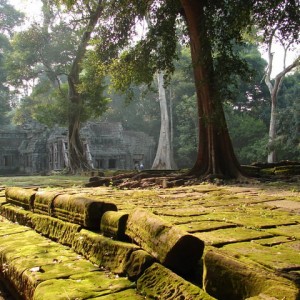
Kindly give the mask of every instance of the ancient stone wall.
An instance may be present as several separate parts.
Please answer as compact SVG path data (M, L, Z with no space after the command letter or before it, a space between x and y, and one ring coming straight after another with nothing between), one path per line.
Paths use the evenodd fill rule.
M50 129L38 123L32 123L23 128L5 129L0 131L0 174L38 174L61 170L65 169L68 165L68 132L66 128L58 127ZM96 122L87 122L81 130L81 136L87 158L92 168L104 170L109 169L133 169L136 163L142 163L146 169L151 167L155 152L155 143L153 138L141 132L125 131L120 123Z

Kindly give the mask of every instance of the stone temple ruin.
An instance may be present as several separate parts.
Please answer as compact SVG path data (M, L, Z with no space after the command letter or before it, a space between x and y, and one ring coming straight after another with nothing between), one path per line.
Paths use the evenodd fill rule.
M68 132L66 128L56 127L51 129L38 123L31 123L23 127L5 128L0 129L0 174L44 174L53 171L60 171L64 169L68 166ZM150 168L154 158L155 152L155 143L153 138L142 132L125 130L119 121L115 123L103 122L86 122L80 132L85 151L85 154L92 168L101 170L114 169L133 169L136 164L142 162L145 168Z

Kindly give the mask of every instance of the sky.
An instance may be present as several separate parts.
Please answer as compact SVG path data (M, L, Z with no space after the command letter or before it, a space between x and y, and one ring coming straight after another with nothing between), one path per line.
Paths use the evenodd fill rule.
M15 6L17 10L24 12L28 18L28 22L35 20L38 20L38 16L39 16L42 4L40 0L9 0L10 3ZM270 77L274 77L283 70L283 51L281 45L274 45L272 49L274 53L273 66L273 71ZM300 47L296 51L292 51L288 53L286 65L288 66L290 64L296 59L296 57L300 55ZM264 59L267 60L268 58L267 52L262 49L259 49Z
M10 0L7 2L10 2L16 9L25 13L28 18L33 19L37 17L37 15L39 15L41 8L42 4L41 1L37 0Z

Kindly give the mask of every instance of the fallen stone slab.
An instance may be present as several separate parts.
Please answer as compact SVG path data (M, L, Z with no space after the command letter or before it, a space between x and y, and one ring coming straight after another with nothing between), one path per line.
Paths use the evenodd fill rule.
M3 216L12 222L27 226L32 227L32 225L31 221L33 213L30 211L25 210L23 207L19 207L11 204L5 204L0 207L1 215Z
M137 284L137 290L147 297L151 299L179 300L183 299L188 300L211 300L215 299L197 286L192 284L163 266L157 263L155 263L145 271L143 275L138 279Z
M300 270L300 241L295 240L272 246L265 246L255 242L249 243L238 243L224 246L222 249L226 250L235 255L243 256L261 264L262 265L266 266L270 269L272 269L278 273L283 271L287 272L290 270ZM300 276L299 281L300 283Z
M5 194L7 201L8 202L24 208L28 210L32 210L35 197L36 191L35 189L28 189L16 187L6 187L5 190Z
M300 224L294 224L296 225L284 226L277 226L277 227L266 230L272 234L285 236L290 238L291 240L296 239L300 239Z
M126 274L126 270L128 266L128 260L132 252L141 248L131 243L127 243L120 241L116 241L93 232L83 229L76 235L76 236L72 245L72 248L78 253L82 255L96 265L104 268L121 275Z
M103 215L101 219L100 230L103 235L109 237L119 240L123 241L126 240L125 229L126 231L126 225L128 217L128 214L123 212L110 211L106 211Z
M133 288L129 289L127 289L119 292L115 292L112 294L102 296L93 298L90 300L145 300L145 298L142 294L141 296L138 291Z
M276 211L272 210L269 206L260 206L256 205L255 207L250 207L239 209L236 208L230 209L230 206L224 207L219 207L210 213L207 214L200 217L201 220L214 220L225 221L232 224L249 228L258 229L264 229L269 228L280 225L284 225L297 224L299 217L292 215L287 212L280 211Z
M161 263L175 272L183 276L191 276L194 272L197 265L202 256L204 247L204 242L198 238L168 223L159 217L143 209L139 209L137 208L131 213L129 215L126 228L126 233L129 237L131 239L149 253Z
M156 261L152 255L141 249L140 250L136 250L131 253L126 266L126 273L129 279L135 281L143 274L146 269L152 265Z
M36 231L51 239L56 241L64 245L71 246L74 241L76 234L81 230L82 226L72 223L63 221L49 216L43 215L33 214L31 217L32 228Z
M26 230L30 230L28 227L32 228L43 235L64 245L72 246L73 241L76 233L79 232L82 226L73 223L65 222L56 218L54 218L45 215L41 215L27 211L22 208L8 204L1 207L1 214L6 218L12 222L22 225L28 226ZM0 237L1 235L1 227L0 229Z
M237 227L233 228L221 229L205 232L198 232L193 234L204 241L206 245L210 245L219 247L228 244L246 241L251 241L256 239L260 239L264 238L273 237L273 234L260 230L250 229L242 227Z
M94 187L105 186L109 186L111 184L112 180L111 178L101 177L93 177L92 181L91 178L88 183L85 184L85 187Z
M107 299L119 299L114 297L110 298L114 292L118 295L129 296L127 299L139 300L143 298L135 291L135 284L130 281L126 278L121 278L107 271L102 271L69 248L49 240L32 230L23 231L24 227L16 224L0 222L0 231L9 231L10 233L1 237L0 250L0 264L1 278L10 284L18 293L18 296L25 300L40 299L94 299L101 296L107 296ZM125 292L127 289L132 291Z
M5 195L0 195L0 208L2 204L3 206L3 204L7 203L7 201Z
M123 299L124 299L137 300L143 299L135 290L135 285L125 278L121 278L114 276L110 277L104 272L96 271L83 274L75 274L65 279L56 279L48 280L39 284L36 289L33 296L33 300L46 300L53 299L57 300L74 299L122 299L122 298L116 298L123 295Z
M12 233L1 238L0 252L1 260L1 269L2 277L12 285L24 299L32 299L33 292L38 284L43 281L54 278L63 278L78 273L95 271L99 270L89 262L81 258L75 253L69 249L50 240L43 237L32 230L24 232ZM1 224L1 226L7 227L12 229L14 225L18 232L18 225L10 224L10 226Z
M18 229L17 229L14 227L9 227L9 226L11 223L7 221L8 222L3 222L1 218L1 222L0 220L2 226L0 226L0 238L3 237L7 236L11 234L20 233L24 233L22 232L29 231L30 229L30 228L23 226L18 226ZM5 224L5 226L2 225Z
M61 194L61 193L54 191L38 191L35 196L34 207L34 212L40 214L42 214L51 215L53 208L53 202L55 198L56 197Z
M296 284L286 279L276 275L268 269L236 255L235 258L230 252L214 248L210 248L204 255L204 270L203 285L206 292L218 299L224 299L237 300L251 298L249 299L254 299L263 293L267 297L264 299L282 299L297 300L299 295L299 290Z
M221 229L232 228L236 227L236 225L234 224L229 223L220 221L216 221L212 220L210 221L192 222L184 224L178 225L179 228L188 232L192 233L209 231Z
M99 229L100 225L100 221L103 214L107 211L117 211L117 208L115 204L106 202L96 201L92 199L73 195L64 194L56 196L53 202L53 208L51 214L51 216L55 217L62 220L84 226L85 228L94 229Z

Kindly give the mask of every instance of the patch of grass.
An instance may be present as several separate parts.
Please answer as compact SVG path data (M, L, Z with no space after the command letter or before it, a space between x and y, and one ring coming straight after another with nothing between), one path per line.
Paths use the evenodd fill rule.
M81 187L88 182L88 176L56 175L52 175L48 176L17 176L3 177L5 176L0 177L0 186L8 186L29 187L35 186L42 187Z

